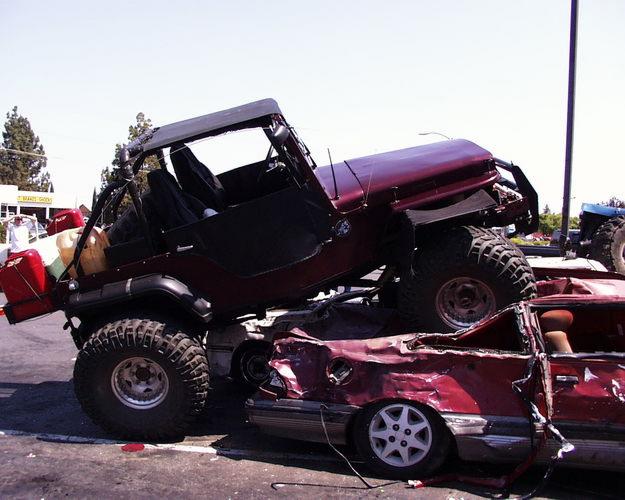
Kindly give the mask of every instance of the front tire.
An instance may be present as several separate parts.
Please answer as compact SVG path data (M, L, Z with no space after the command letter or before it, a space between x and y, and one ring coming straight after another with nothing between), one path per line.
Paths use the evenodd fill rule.
M387 401L368 407L357 417L354 427L354 439L357 449L367 465L371 470L383 476L395 479L414 479L431 475L441 466L447 457L450 447L450 434L439 416L431 409L425 406L406 401Z
M91 335L78 354L74 370L74 387L76 396L86 414L97 424L110 433L123 438L147 440L163 440L181 436L194 419L203 409L207 396L209 379L206 355L199 343L171 323L139 318L129 318L105 324Z
M590 257L602 263L608 270L625 274L625 216L618 216L610 219L601 225L596 231L592 239L590 251Z
M489 230L471 226L446 229L419 247L414 259L412 272L405 272L400 281L399 310L402 318L414 330L437 332L449 332L466 328L511 303L536 297L536 286L534 274L522 253L509 241Z

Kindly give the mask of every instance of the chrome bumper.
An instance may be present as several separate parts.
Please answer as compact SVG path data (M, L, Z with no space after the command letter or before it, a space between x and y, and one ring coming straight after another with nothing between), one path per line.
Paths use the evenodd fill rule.
M536 427L533 444L530 432L531 428L527 418L474 415L443 413L442 416L456 441L459 458L468 461L495 462L520 462L526 459L532 451L532 444L536 445L541 436L542 430ZM616 425L604 430L598 425L581 425L577 423L562 422L555 425L576 449L564 455L560 465L611 470L625 470L625 426ZM549 439L540 450L535 461L539 463L549 462L559 449L559 444Z
M361 407L350 405L341 405L311 401L280 399L274 401L256 398L246 400L246 409L250 422L258 426L266 433L282 437L317 442L327 442L321 419L321 407L323 403L323 418L329 438L333 444L347 444L347 427L352 417Z

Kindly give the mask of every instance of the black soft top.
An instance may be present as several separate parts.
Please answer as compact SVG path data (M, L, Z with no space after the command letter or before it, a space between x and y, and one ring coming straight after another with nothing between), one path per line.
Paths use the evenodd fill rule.
M143 152L147 152L164 147L180 141L190 141L209 136L216 135L232 130L269 125L269 117L276 114L283 115L276 101L272 99L265 99L228 109L162 126L149 131L129 147L141 146Z

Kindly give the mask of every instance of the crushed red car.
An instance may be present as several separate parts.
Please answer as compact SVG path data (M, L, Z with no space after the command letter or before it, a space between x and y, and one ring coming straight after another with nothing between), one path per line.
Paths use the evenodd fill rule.
M448 334L395 334L393 322L379 316L375 309L349 304L337 306L334 317L351 319L352 328L346 331L342 322L323 319L282 334L274 342L271 377L246 405L250 421L269 433L285 437L338 444L352 443L370 468L385 476L401 479L432 475L455 449L463 461L522 462L530 457L542 463L560 457L563 464L610 469L625 469L625 280L565 277L550 282L556 294L514 304L467 329ZM358 315L359 332L355 331L354 314Z

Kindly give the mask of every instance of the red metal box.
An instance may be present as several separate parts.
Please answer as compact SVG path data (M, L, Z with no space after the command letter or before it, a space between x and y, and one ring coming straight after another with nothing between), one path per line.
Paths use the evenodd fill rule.
M25 251L13 254L7 260L5 264L0 270L0 284L6 296L8 303L4 309L8 322L13 323L44 314L55 310L50 294L53 286L53 282L46 272L44 264L37 250L30 249Z
M79 209L70 209L61 211L54 215L51 220L46 229L48 235L52 235L68 229L85 226L85 223L82 214Z

